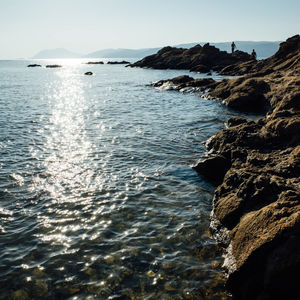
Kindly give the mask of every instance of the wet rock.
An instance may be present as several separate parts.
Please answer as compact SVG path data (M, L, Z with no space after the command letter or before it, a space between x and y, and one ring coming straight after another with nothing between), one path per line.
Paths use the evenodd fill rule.
M197 172L199 174L210 181L211 181L218 184L222 182L224 176L229 169L231 165L230 159L228 159L224 156L220 155L216 155L208 158L202 161L198 162L196 166L193 167Z
M214 85L216 82L211 78L202 78L194 79L191 77L186 75L182 75L168 80L162 80L154 82L151 85L154 87L159 88L165 90L176 90L182 92L196 92L203 91Z
M35 67L43 67L41 65L37 64L30 64L26 67L32 67L30 68Z
M84 75L93 75L93 72L89 71L87 72L85 72Z

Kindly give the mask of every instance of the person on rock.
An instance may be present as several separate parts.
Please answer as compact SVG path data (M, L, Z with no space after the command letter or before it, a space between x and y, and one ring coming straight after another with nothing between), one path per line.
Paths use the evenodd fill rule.
M231 46L232 54L233 54L236 48L236 46L234 42L232 42Z
M253 49L251 54L251 58L255 60L256 60L257 56L257 55L254 49Z

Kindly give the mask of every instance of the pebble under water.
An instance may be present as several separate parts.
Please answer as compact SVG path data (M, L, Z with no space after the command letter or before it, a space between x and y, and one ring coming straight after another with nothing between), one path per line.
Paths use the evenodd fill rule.
M224 279L220 266L222 262L220 252L209 233L209 219L214 188L195 173L190 166L205 155L204 141L224 126L224 121L235 113L215 101L209 101L192 94L182 94L170 91L159 91L147 86L150 82L189 73L183 71L131 69L118 65L83 65L81 60L56 61L64 67L59 69L25 68L29 61L0 61L0 254L0 299L228 299L223 287ZM83 76L86 71L92 71L94 76ZM53 62L37 61L45 65Z

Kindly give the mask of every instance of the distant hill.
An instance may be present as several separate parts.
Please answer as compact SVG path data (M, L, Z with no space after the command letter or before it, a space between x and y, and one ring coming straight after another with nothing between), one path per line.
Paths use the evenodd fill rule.
M134 58L138 59L154 54L162 48L156 48L130 49L125 49L121 48L117 49L105 49L97 51L84 55L78 54L62 48L54 49L50 49L41 51L32 58L38 59L55 58ZM235 41L238 50L241 50L246 52L251 53L253 48L256 51L258 58L266 58L271 56L276 53L279 48L280 41L271 42L267 42L239 41ZM231 42L224 42L220 43L209 43L215 46L221 50L229 52L231 51ZM207 42L196 42L194 43L190 43L177 45L174 47L186 48L190 48L198 44L202 46Z
M89 58L139 58L147 56L155 53L161 48L155 48L135 49L125 49L119 48L121 49L105 49L90 53L84 56L84 57Z
M43 59L68 58L78 58L82 57L82 55L77 53L75 53L63 48L59 48L55 49L51 49L43 50L36 54L33 58L36 59Z

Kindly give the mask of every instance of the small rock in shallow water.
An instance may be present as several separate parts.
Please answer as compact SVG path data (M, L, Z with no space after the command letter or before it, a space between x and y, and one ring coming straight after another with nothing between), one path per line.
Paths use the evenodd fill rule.
M37 64L30 64L26 67L32 67L30 68L35 67L41 67L41 65Z
M63 66L59 65L46 65L46 68L60 68Z
M89 71L89 72L84 73L84 75L93 75L93 73Z

